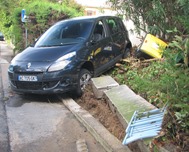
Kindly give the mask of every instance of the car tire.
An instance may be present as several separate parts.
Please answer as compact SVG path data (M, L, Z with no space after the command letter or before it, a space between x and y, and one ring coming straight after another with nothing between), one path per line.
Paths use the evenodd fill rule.
M136 50L135 51L134 57L135 56L137 58L142 60L147 59L151 59L153 57L151 57L145 53L143 52L139 49L138 49Z
M130 41L126 46L123 56L123 59L130 56L131 55L131 51L132 45Z
M123 58L124 59L130 56L130 49L128 48L126 48L124 53Z
M82 96L83 93L87 85L87 83L88 85L91 78L91 73L86 69L81 69L81 70L78 77L78 82L76 91L76 95L78 96Z
M140 49L136 49L134 55L136 58L141 58L143 53L142 53Z

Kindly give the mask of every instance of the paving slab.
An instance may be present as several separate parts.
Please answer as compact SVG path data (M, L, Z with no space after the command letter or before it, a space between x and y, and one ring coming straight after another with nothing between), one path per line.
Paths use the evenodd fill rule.
M104 91L106 91L114 87L116 87L120 85L110 76L103 76L101 77L93 78L91 79L92 83L92 87L95 97L98 99L102 98L102 97L104 93Z
M133 92L128 86L124 85L119 85L121 86L115 87L113 88L104 92L105 94L105 96L109 102L110 106L114 112L116 109L116 111L122 118L120 118L122 123L125 128L127 124L128 124L133 114L136 110L142 112L150 110L157 108L151 104L145 100L145 99L138 95ZM126 122L123 122L123 118L125 121Z

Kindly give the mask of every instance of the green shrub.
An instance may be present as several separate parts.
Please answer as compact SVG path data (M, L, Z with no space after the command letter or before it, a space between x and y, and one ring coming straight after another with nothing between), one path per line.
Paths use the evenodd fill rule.
M77 16L81 16L83 15L83 11L82 7L81 7L73 1L66 1L61 4L57 3L50 2L46 0L36 0L32 1L23 0L19 1L15 1L14 5L10 5L14 2L6 1L6 6L10 8L3 7L3 8L0 12L1 17L0 20L1 24L0 29L2 29L3 33L5 33L6 39L11 39L13 43L15 46L15 53L22 51L26 46L26 43L25 30L26 28L28 33L27 44L29 44L33 43L36 38L37 38L53 24L58 21L61 20L68 18ZM27 23L22 23L21 20L21 12L22 8L26 10L26 15L30 17Z

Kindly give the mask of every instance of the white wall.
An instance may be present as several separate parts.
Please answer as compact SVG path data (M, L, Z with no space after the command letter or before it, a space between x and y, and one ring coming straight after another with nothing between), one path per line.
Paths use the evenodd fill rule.
M132 31L130 30L134 30L134 24L131 20L127 20L125 21L124 22L124 23L126 27L129 32L129 37L131 41L133 46L138 46L141 44L141 40L140 37L142 37L135 33L130 32ZM142 32L142 36L145 36L144 32L143 34Z

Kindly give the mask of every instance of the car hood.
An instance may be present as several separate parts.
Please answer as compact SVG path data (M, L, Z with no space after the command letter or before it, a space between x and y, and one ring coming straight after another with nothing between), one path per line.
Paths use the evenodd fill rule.
M19 53L13 60L13 61L20 62L51 62L56 61L56 60L70 52L76 51L80 49L81 48L81 44L76 44L72 45L61 46L49 47L30 47L26 48L23 52Z

